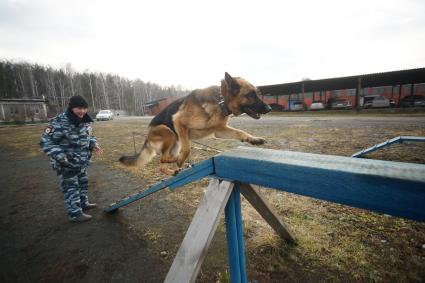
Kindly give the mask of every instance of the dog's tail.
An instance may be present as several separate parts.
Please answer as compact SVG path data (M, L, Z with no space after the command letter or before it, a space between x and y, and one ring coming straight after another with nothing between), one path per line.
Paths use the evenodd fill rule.
M120 156L119 161L123 164L127 166L141 166L139 167L146 165L156 154L156 152L148 142L147 140L146 140L141 151L141 152L132 156Z

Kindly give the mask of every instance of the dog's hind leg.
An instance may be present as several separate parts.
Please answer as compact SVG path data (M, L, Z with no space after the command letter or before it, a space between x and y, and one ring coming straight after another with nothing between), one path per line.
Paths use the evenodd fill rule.
M173 145L173 140L176 140L175 134L169 128L164 125L157 125L159 126L151 127L149 130L148 136L146 140L140 153L133 156L123 156L118 160L125 165L130 166L143 166L150 162L157 153L161 154L168 151L167 148Z
M148 139L147 139L144 144L142 149L141 152L133 156L124 156L120 157L119 161L123 164L127 166L143 166L147 164L156 154L156 150L155 149L149 141Z
M178 150L178 143L177 138L174 132L170 131L169 132L164 138L164 135L161 151L161 155L160 162L163 163L175 163L177 160L178 151L176 153L176 147L177 149Z
M160 159L160 171L167 175L175 175L175 170L169 168L169 163L174 163L177 161L177 157L180 149L178 140L176 134L171 129L164 125L160 125L151 130L150 137L151 142L157 142L158 146L156 151L161 154Z
M175 128L177 133L180 145L181 146L179 154L177 160L177 166L181 168L188 157L190 153L190 148L189 131L187 127L176 121L174 121Z
M179 168L175 170L169 168L169 165L165 165L164 163L168 164L172 163L176 163L181 148L178 140L177 137L174 132L171 132L170 136L166 139L164 141L162 148L161 156L160 160L161 164L161 172L167 175L175 175L183 169Z

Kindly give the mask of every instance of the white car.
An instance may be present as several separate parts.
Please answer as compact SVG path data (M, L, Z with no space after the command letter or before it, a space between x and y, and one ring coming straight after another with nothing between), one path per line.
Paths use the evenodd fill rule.
M321 110L325 109L325 104L321 101L313 101L311 105L310 106L310 110Z
M346 99L337 99L332 102L331 107L333 109L351 109L352 107L352 105L350 101Z
M390 103L391 104L389 99L383 96L365 96L364 98L364 102L363 107L366 108L379 108L390 107Z
M97 121L102 120L113 120L113 116L114 116L113 112L110 110L100 110L98 114L96 115L96 119Z

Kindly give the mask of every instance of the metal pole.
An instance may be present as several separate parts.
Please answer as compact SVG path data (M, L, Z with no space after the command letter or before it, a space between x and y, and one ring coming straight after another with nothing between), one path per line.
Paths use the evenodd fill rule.
M1 112L2 116L1 116L0 120L6 121L6 116L5 115L4 108L3 104L0 104Z
M356 111L360 111L360 100L361 84L361 76L360 78L359 76L358 81L356 92Z
M301 89L302 87L302 103L304 104L305 93L304 80L302 83Z
M136 150L135 137L135 132L131 133L133 134L133 140L134 152L135 156L137 154Z

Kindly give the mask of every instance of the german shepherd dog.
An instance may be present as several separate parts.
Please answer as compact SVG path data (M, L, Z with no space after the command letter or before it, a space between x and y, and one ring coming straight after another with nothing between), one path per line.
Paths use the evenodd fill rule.
M260 91L248 81L238 77L232 77L226 71L225 79L221 81L221 86L213 86L203 89L198 89L183 97L174 101L153 118L149 125L149 130L147 138L140 153L133 156L123 156L118 160L125 165L145 166L156 154L160 154L160 163L176 163L180 169L190 153L190 141L207 137L214 137L226 139L235 139L255 145L260 145L265 142L265 138L253 136L241 130L230 127L228 123L230 113L236 116L245 113L255 119L259 119L262 114L266 114L271 110L270 106L262 102L259 98Z

